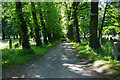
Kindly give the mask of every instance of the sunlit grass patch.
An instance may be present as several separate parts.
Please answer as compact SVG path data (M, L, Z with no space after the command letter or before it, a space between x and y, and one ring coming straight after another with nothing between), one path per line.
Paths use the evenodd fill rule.
M8 47L9 46L8 42L6 43L4 43L0 42L0 49L3 49Z
M0 43L0 49L3 49L8 48L9 50L9 39L5 39L7 40L1 40ZM15 44L19 43L19 39L11 39L12 41L12 49L15 49ZM23 46L19 45L18 49L21 49L22 47Z
M90 48L88 42L90 41L86 40L81 40L81 43L75 43L73 46L77 47L78 52L83 54L84 56L89 57L87 58L95 63L95 65L100 66L104 65L102 66L108 65L106 66L110 68L114 70L113 71L109 73L120 73L120 61L114 60L112 58L113 55L112 54L113 51L112 44L110 41L105 42L107 43L102 43L101 46L102 47L96 50ZM120 55L120 51L119 50L118 55Z

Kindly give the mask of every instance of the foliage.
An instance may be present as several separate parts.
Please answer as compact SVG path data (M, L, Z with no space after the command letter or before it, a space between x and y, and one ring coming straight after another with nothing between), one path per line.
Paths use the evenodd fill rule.
M120 29L119 24L119 10L120 6L119 8L120 3L118 2L111 2L110 4L110 1L107 7L107 10L105 18L105 21L103 22L105 22L103 26L106 28L103 29L103 33L112 33L113 35L113 31L111 31L111 29L115 29L116 33L119 33ZM103 10L104 10L104 9L103 8ZM101 10L101 12L102 12L102 11ZM100 12L100 14L101 14L101 13ZM99 17L99 19L100 19L100 18Z
M80 10L78 15L79 19L80 31L81 34L85 33L83 34L85 35L89 33L89 28L90 14L90 6L89 8L90 4L91 3L88 3L84 6L88 6L88 7L82 10ZM84 4L86 3L82 3L80 4Z
M35 40L37 37L36 43L40 42L41 41L37 41L43 37L46 37L46 40L48 36L49 42L51 42L58 39L63 35L62 31L61 20L61 15L60 6L62 5L56 2L52 3L51 1L50 3L36 2L34 4L34 8L31 8L31 5L33 5L29 2L21 2L22 8L21 6L21 10L23 11L15 13L20 9L16 9L16 3L14 2L3 2L2 5L3 10L2 10L3 29L4 29L3 31L5 34L5 39L8 35L8 38L12 37L16 35L17 35L22 38L22 37L26 38L27 37L22 36L23 30L25 30L24 33L28 28L27 34L24 35L27 35L34 36ZM44 31L43 25L41 25L41 18L39 17L42 17L46 27L46 31ZM46 32L47 33L46 36L43 36L44 34L42 31ZM22 15L20 16L19 17L23 17L23 19L17 17L18 15ZM22 40L22 42L23 42L27 40ZM43 16L39 15L42 13ZM34 13L35 14L37 15L35 17ZM26 28L26 30L24 29L22 28ZM39 44L41 45L43 43ZM21 22L21 21L22 21L22 25ZM25 44L24 42L23 45ZM34 14L32 14L33 12ZM23 20L19 20L21 19ZM37 30L36 28L37 26ZM39 33L39 37L38 35Z
M89 35L90 29L90 2L80 2L76 4L78 5L74 5L74 2L34 2L34 8L31 8L32 5L31 2L21 2L22 6L21 7L21 12L17 12L18 8L16 10L16 2L3 2L2 5L2 31L6 40L4 40L0 41L0 49L2 49L3 55L3 60L2 64L4 69L15 64L20 64L29 60L36 56L41 55L47 52L49 48L57 43L56 40L58 40L63 36L64 36L68 37L66 41L72 41L76 38L76 34L81 35L77 37L85 36L92 36L90 35L92 34ZM102 60L107 61L111 61L115 61L111 59L112 55L112 44L108 41L104 43L104 41L102 41L101 48L96 50L89 48L89 41L87 40L82 40L81 38L81 43L76 43L73 45L79 48L77 48L80 54L81 53L82 53L90 59L94 61L102 59ZM105 16L102 33L107 35L120 32L120 2L109 2ZM26 31L26 35L30 35L28 37L30 44L31 49L22 49L22 45L19 44L19 47L17 48L14 47L16 43L20 40L20 36L21 37L27 38L26 37L25 35L21 36L22 35L24 31L22 31L22 29ZM103 16L105 9L106 2L100 2L98 6L98 13L99 11L98 18L98 29L95 30L95 33L99 31L101 27ZM6 38L12 38L18 35L18 39L12 39L12 49L9 49L9 39ZM40 46L38 47L35 46L37 42L37 41L34 40L37 38L42 40ZM19 17L18 14L22 14L22 21ZM45 44L44 38L45 39L46 38L47 43ZM35 54L27 54L29 53L33 53L33 50ZM91 31L95 28L91 27ZM93 38L94 41L98 40ZM23 42L27 40L22 40L22 42ZM25 28L29 30L28 31L26 30L25 29ZM99 33L95 34L97 36L98 34ZM36 31L37 29L37 33L36 35ZM95 22L97 19L96 17ZM27 24L25 25L22 24ZM120 51L119 54L120 56Z

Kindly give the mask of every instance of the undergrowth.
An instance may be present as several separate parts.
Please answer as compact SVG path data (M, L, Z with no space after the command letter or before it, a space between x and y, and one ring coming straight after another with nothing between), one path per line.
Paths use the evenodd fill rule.
M112 72L117 74L120 73L120 61L115 60L111 57L114 56L112 54L113 50L112 45L110 41L105 42L107 43L102 43L101 46L102 47L96 50L90 48L89 45L89 41L87 40L81 40L81 43L73 43L75 44L73 46L77 47L78 53L80 54L84 54L84 56L88 57L88 59L94 62L99 61L103 61L106 63L104 64L110 65L108 66L115 70L115 72ZM120 55L120 51L118 51L118 55ZM120 46L118 43L118 48Z

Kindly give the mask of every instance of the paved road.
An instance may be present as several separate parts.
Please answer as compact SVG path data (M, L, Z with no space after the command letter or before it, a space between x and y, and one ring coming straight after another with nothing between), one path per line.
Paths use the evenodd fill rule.
M98 73L94 73L94 75L89 69L91 68L87 67L83 67L86 65L86 62L78 60L75 56L73 56L74 47L70 46L70 44L68 43L60 43L55 47L51 48L47 53L46 55L41 58L42 57L39 57L30 62L31 63L27 65L27 64L23 67L19 69L14 69L9 72L4 72L3 70L3 78L9 78L7 77L12 78L10 77L15 78L97 78L95 77L100 78L106 77L103 75Z

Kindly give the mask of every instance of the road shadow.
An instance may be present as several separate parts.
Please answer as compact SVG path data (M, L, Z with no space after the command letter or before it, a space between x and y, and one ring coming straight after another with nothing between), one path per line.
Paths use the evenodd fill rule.
M91 62L85 57L81 54L79 57L79 58L74 55L78 52L75 52L76 48L72 46L72 43L68 43L64 42L66 43L59 43L59 44L55 46L50 49L49 50L45 55L39 56L38 56L30 61L29 61L23 65L19 68L15 68L10 71L11 72L3 73L3 78L84 78L83 80L87 79L89 80L89 78L97 78L93 80L97 80L99 78L103 78L99 80L107 80L104 78L108 78L102 73L98 73L97 71L92 71L93 67L92 68L93 63Z

